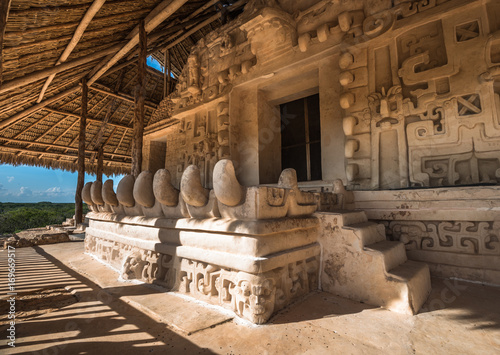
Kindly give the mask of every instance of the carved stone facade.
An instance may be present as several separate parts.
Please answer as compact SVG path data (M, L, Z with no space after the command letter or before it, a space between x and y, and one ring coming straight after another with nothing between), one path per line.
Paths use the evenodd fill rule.
M159 134L168 141L166 168L172 169L172 160L177 160L180 168L197 159L208 177L215 161L230 157L240 169L237 177L259 174L248 178L248 183L260 183L269 174L274 176L280 172L279 145L279 128L264 149L258 143L267 125L255 118L256 131L247 130L243 122L248 114L240 110L255 112L267 104L275 105L316 90L325 98L321 105L322 126L336 140L343 140L344 156L337 156L337 143L328 144L325 132L322 144L322 160L331 162L331 167L323 169L323 187L340 177L349 188L365 190L481 184L496 184L500 182L500 94L499 6L493 1L429 0L409 1L342 1L294 2L286 1L250 2L240 17L207 36L195 46L180 77L177 89L167 100L173 103L171 116L164 116L165 124L177 123L167 128L155 124L147 131L146 139L159 140ZM258 159L260 167L267 164L275 165L277 172L248 172L256 169L247 160ZM343 110L340 116L326 113L337 108ZM338 82L337 87L322 83L323 79ZM258 116L274 115L264 108ZM294 79L303 84L292 88ZM200 125L205 125L204 132L199 132ZM258 150L246 155L248 149ZM186 145L176 143L180 138Z
M389 235L407 244L408 258L428 262L434 275L459 277L500 284L500 266L498 262L498 219L500 200L484 194L499 194L500 170L500 6L495 0L384 0L322 1L250 0L239 17L197 42L190 54L175 91L162 103L153 123L145 128L144 172L137 179L127 176L120 182L116 195L108 183L88 186L83 190L96 213L89 231L110 254L117 235L127 232L110 232L98 221L114 218L113 222L135 233L153 233L150 229L134 230L139 215L150 223L167 223L164 227L154 225L159 235L197 235L182 228L169 226L167 220L194 219L211 238L218 228L210 220L228 220L247 226L269 220L281 236L288 232L277 221L297 221L319 209L323 211L335 208L365 210L368 218L386 223ZM277 310L282 296L288 302L297 281L305 291L313 278L309 273L315 254L276 264L261 272L214 261L224 259L201 238L191 247L177 240L175 253L158 250L169 244L153 236L154 246L137 237L121 265L130 277L155 278L148 273L156 271L156 281L229 308L250 320L259 322L267 316L268 308L256 307L265 317L256 317L252 306L257 292L263 292ZM279 106L317 95L319 108L321 180L297 182L296 175L284 166L282 138L289 122ZM294 254L294 250L316 242L318 235L304 234L274 250L268 254L252 255L250 259L281 252ZM383 265L385 249L380 244L367 253L359 250L360 259L375 253ZM232 242L220 242L228 261L233 259ZM425 267L415 279L423 290L428 286ZM224 236L238 234L237 243L247 240L248 234L224 231ZM343 225L350 234L338 238L359 238L349 224ZM389 269L383 269L380 280L393 280ZM361 263L354 259L350 275L355 275ZM393 245L401 262L407 254ZM154 258L160 258L162 266L150 266ZM394 275L406 274L393 265ZM362 249L371 245L357 239ZM383 297L372 303L383 304ZM306 193L300 189L323 193ZM164 155L154 153L162 148ZM483 185L466 188L461 185Z
M183 258L173 254L160 253L150 250L132 247L128 244L97 237L90 235L86 236L86 252L93 254L106 263L119 270L122 277L127 280L133 279L162 286L169 290L187 294L200 300L226 308L232 311L237 315L256 324L265 323L273 313L281 309L295 299L317 289L318 278L319 256L313 256L303 260L295 261L269 271L258 273L250 273L227 268L216 265L187 258Z

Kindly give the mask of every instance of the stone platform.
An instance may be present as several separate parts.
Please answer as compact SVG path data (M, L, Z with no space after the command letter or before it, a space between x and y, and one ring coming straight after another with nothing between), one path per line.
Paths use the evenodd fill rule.
M500 352L500 289L457 280L433 278L431 295L417 316L400 314L323 292L313 292L271 317L267 324L258 326L242 321L230 314L179 295L162 291L153 285L119 281L116 273L84 252L84 243L74 242L19 249L16 253L19 279L17 285L20 291L62 286L74 292L80 302L32 319L23 320L18 325L16 348L8 349L6 337L0 343L0 352L7 354L46 353L117 353L154 354L167 352L177 354L358 354L492 354ZM7 251L0 251L0 272L7 272ZM7 281L0 282L0 295L7 293ZM4 333L6 325L0 329Z
M159 285L167 289L188 294L200 300L223 307L256 324L265 323L272 314L298 298L318 289L320 269L324 290L403 313L415 314L427 298L430 288L429 270L425 264L408 262L403 243L386 241L382 226L369 222L363 212L314 212L329 200L339 208L353 199L338 180L327 199L322 193L303 192L298 187L296 173L292 168L283 171L276 186L243 187L238 183L231 160L220 160L214 168L214 189L203 188L196 165L190 166L183 173L179 191L170 184L170 173L166 170L160 170L154 174L147 171L141 173L136 179L130 175L122 178L115 194L111 180L101 183L87 183L82 193L84 201L90 205L93 211L87 215L89 226L86 231L86 251L118 270L124 279L135 279Z

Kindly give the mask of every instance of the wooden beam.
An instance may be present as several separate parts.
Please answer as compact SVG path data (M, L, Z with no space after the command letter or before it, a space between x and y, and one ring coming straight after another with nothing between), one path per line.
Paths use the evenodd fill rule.
M22 86L30 84L42 79L49 77L50 75L59 73L96 60L101 58L117 50L122 45L116 45L106 49L96 52L66 63L49 68L37 71L21 77L5 82L2 86L0 90L0 94L14 89Z
M78 26L75 31L72 38L62 54L54 66L57 66L66 61L71 53L78 43L82 37L86 29L94 17L100 9L106 0L94 0L94 1L85 14L83 18ZM54 78L56 74L54 73L48 77L40 93L37 103L41 102L48 87Z
M90 90L99 92L103 94L111 96L118 99L132 103L134 103L134 98L124 93L120 92L115 93L111 91L105 90L94 86L89 88ZM145 107L155 110L157 108L157 104L151 102L147 102L146 104L145 102Z
M197 25L186 32L180 37L173 42L168 44L165 48L168 50L181 42L188 37L202 28L215 21L221 17L220 13L217 13ZM231 12L235 10L244 5L248 1L246 0L239 0L239 1L228 7L227 6L227 11Z
M170 84L169 80L167 79L169 74L167 68L170 61L170 54L166 48L163 52L163 67L164 65L163 72L163 98L166 98L168 94L167 92L168 90L168 84Z
M75 196L75 226L77 226L83 222L83 209L82 198L81 194L84 186L85 168L85 135L87 108L88 90L87 81L85 77L82 80L81 110L80 126L79 133L78 158L77 168L78 174L77 180L77 184Z
M52 103L57 101L63 98L80 90L80 86L79 85L72 88L66 90L50 98L45 100L38 104L34 105L29 108L10 117L0 122L0 131L6 128L12 124L41 109Z
M11 0L2 0L0 4L0 89L2 88L3 74L3 42L6 26L10 8L11 2Z
M139 28L139 47L140 51L138 61L138 67L137 84L135 92L134 133L133 138L132 161L131 174L137 178L142 170L142 159L143 137L144 130L145 110L144 106L145 96L145 91L147 51L147 39L146 31L144 27L144 21L141 21Z
M144 30L148 33L155 29L160 24L169 17L189 0L165 0L158 5L146 18L145 21ZM91 85L105 73L109 69L128 53L132 49L139 43L139 30L137 27L128 35L129 42L122 47L110 60L89 79L89 85Z

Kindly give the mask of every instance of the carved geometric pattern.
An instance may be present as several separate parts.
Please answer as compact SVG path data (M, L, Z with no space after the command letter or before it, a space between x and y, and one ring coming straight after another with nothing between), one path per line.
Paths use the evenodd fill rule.
M407 250L419 250L442 251L465 254L480 255L500 255L500 232L498 224L494 222L460 221L456 222L450 221L436 222L438 221L380 221L386 226L386 230L391 240L398 240L405 244Z
M464 42L475 38L479 36L479 24L477 20L456 27L456 36L457 42Z
M458 116L466 116L481 113L481 102L479 94L472 94L470 95L466 95L461 97L457 97L458 109Z

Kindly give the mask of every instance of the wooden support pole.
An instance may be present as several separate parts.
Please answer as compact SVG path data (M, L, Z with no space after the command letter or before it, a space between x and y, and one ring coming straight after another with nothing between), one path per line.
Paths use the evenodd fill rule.
M104 154L103 145L102 145L98 148L97 159L97 164L96 177L96 181L98 181L102 183L103 167Z
M164 93L163 97L166 98L167 96L167 83L167 55L168 51L166 49L164 52L164 71L163 75L164 87Z
M82 198L81 194L84 186L85 168L85 135L87 108L88 90L86 77L82 79L81 112L80 125L78 155L78 172L77 185L75 197L75 227L83 222L83 209Z
M0 3L0 89L2 88L3 68L3 40L5 32L9 11L11 3L11 0L2 0Z
M139 50L137 83L135 91L135 104L134 127L131 174L136 177L139 175L142 169L142 155L143 137L145 113L144 103L145 99L145 81L146 75L147 41L145 28L144 27L144 21L141 21L139 28Z
M166 51L167 55L167 65L166 69L167 73L167 95L171 94L170 93L171 87L171 66L170 53L167 49Z

